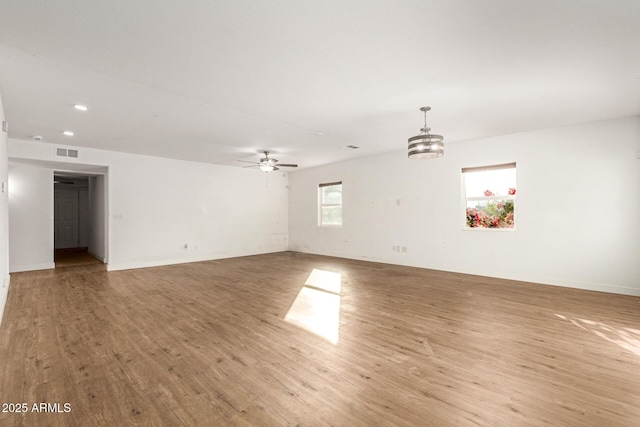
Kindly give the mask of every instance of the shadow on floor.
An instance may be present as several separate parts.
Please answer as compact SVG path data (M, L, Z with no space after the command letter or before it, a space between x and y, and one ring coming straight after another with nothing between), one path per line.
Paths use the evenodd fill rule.
M88 248L73 248L69 249L55 249L55 268L80 266L99 265L103 263L88 253Z

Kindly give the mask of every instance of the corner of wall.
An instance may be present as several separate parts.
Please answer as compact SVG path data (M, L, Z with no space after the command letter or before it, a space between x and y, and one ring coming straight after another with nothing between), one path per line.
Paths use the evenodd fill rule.
M0 130L0 179L2 187L0 191L0 292L0 325L1 323L8 295L9 281L9 264L8 221L8 195L7 191L8 177L8 135L3 126ZM0 94L0 122L5 122L5 116L1 96Z
M10 277L7 273L7 275L1 279L2 284L0 288L0 324L1 326L7 299L10 282Z

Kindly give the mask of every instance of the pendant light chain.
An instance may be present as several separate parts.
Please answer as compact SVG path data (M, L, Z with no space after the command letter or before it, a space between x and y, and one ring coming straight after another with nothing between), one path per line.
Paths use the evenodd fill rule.
M427 126L427 122L426 118L427 114L427 109L424 109L424 126L422 130L421 128L422 132L423 132L428 135L430 129Z

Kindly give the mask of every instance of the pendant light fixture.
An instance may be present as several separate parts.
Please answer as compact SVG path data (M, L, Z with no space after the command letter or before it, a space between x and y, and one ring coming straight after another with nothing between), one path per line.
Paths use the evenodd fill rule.
M444 149L443 136L431 134L428 132L432 129L426 126L426 112L432 108L427 106L419 109L424 112L424 127L420 129L421 133L418 135L408 139L408 157L411 159L423 159L441 157L444 155Z

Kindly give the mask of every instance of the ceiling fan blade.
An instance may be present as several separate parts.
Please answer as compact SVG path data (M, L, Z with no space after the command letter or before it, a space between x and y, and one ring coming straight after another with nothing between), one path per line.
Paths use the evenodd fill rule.
M279 168L275 166L274 165L273 171L275 171L279 170Z
M296 164L284 164L278 163L278 166L283 167L298 167L298 165Z
M258 162L250 161L240 160L236 160L239 162L250 163L255 164L259 164Z
M246 166L242 166L242 168L251 168L260 166L257 164L253 164L255 165Z

